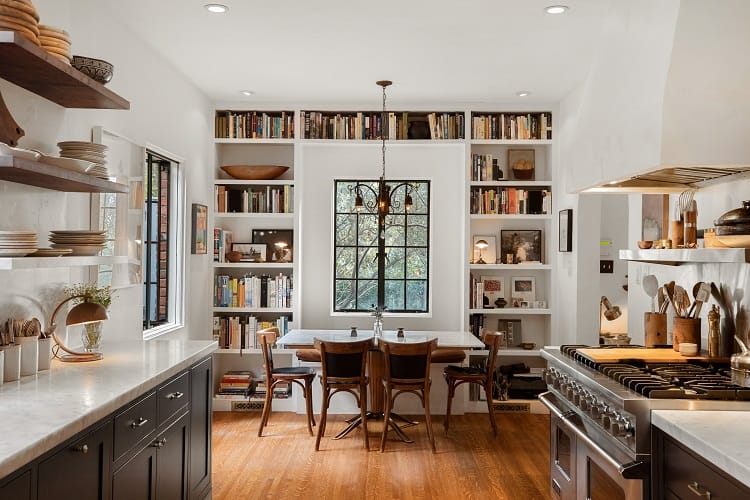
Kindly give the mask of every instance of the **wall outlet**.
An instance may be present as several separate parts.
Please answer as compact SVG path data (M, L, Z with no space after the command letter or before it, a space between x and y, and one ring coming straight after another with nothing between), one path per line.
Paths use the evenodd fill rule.
M600 273L613 273L614 261L612 260L600 260Z

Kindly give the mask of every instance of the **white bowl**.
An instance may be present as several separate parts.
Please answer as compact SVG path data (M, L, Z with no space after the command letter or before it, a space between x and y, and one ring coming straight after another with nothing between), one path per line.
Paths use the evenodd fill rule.
M695 356L698 352L698 348L697 344L693 343L679 343L679 351L682 355L687 356Z

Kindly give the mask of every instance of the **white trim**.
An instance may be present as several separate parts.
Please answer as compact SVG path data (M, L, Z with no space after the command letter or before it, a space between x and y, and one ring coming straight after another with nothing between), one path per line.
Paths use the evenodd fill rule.
M147 141L144 148L153 152L170 160L175 163L182 165L185 163L185 159L182 157L165 149L155 145Z

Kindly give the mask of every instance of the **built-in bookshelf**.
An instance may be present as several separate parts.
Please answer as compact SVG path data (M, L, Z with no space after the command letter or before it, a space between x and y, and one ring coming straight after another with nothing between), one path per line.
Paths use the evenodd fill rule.
M294 111L251 111L217 110L215 117L215 138L244 139L290 139L294 138Z
M550 112L472 112L471 129L473 139L506 140L552 140L552 117Z
M464 112L388 112L384 122L382 113L377 111L365 112L360 111L352 112L301 111L300 118L303 139L373 140L381 140L382 136L390 140L459 140L464 138L465 124Z

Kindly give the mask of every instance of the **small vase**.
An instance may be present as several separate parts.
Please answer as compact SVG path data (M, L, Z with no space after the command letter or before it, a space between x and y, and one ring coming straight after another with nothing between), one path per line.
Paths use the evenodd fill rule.
M382 337L383 331L383 322L381 318L376 318L374 323L374 327L373 331L374 333L374 337L378 338Z
M97 322L93 323L83 324L84 328L81 337L84 351L95 353L101 352L102 322Z

